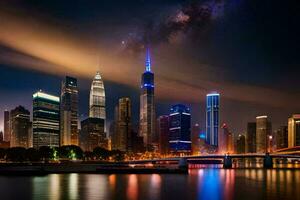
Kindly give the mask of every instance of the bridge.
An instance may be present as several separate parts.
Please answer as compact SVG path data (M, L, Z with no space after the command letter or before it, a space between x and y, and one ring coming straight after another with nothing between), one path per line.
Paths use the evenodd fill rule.
M294 146L296 147L292 147L280 149L275 151L274 153L277 154L281 154L296 155L300 155L300 146Z
M287 153L283 151L278 151L280 152L275 152L271 154L267 153L266 154L260 153L235 154L224 154L226 155L218 154L196 155L177 157L161 158L157 159L139 160L127 161L128 164L145 164L150 163L154 164L156 163L173 162L177 162L180 168L181 167L188 167L188 163L189 163L196 160L220 160L223 165L223 168L232 168L232 164L233 164L232 160L235 159L263 159L263 164L264 168L272 168L273 166L273 159L295 159L300 160L300 155L296 154L287 154Z

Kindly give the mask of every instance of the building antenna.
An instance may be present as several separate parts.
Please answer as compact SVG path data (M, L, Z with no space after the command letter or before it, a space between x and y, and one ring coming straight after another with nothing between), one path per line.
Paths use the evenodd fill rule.
M100 73L100 55L99 53L98 58L97 71L98 72Z
M145 57L145 64L146 70L147 72L151 72L151 60L150 51L150 47L149 36L147 35L145 43L146 56Z

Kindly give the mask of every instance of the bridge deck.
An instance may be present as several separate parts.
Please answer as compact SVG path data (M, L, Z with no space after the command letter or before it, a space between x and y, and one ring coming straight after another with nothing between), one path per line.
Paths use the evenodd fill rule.
M222 155L218 154L211 154L209 155L190 156L178 157L174 157L157 159L141 160L136 160L126 162L128 163L137 163L135 164L142 163L156 162L171 161L178 161L183 158L185 158L188 160L207 159L221 159L223 160L226 156L226 155ZM227 155L228 156L231 158L263 158L267 155L265 154L258 154L254 153L256 154L233 154ZM295 155L277 154L270 154L271 158L283 158L300 159L300 157L299 155Z

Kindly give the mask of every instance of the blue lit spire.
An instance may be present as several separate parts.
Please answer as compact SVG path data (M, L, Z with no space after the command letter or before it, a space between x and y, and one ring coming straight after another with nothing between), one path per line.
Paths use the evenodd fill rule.
M145 62L146 72L151 72L151 65L150 52L149 47L147 47L146 52L146 61Z

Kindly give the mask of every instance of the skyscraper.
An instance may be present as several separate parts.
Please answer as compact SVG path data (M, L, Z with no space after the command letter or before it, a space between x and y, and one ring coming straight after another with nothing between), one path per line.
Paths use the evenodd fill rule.
M240 134L237 139L237 152L238 154L242 154L245 153L246 146L245 145L245 136Z
M288 120L288 147L291 147L300 146L300 114L293 114Z
M119 116L118 118L119 112L119 104L117 104L114 109L114 119L113 124L111 137L112 143L112 148L113 150L117 150L119 148L120 138L118 136L118 122Z
M191 118L190 109L184 105L180 104L179 104L172 106L169 116L169 141L170 149L171 153L190 153L191 151Z
M161 115L163 116L159 116L157 120L157 129L159 137L159 153L163 155L164 155L168 154L169 150L169 116L167 115Z
M220 133L219 142L219 150L218 148L219 153L233 153L234 149L233 140L233 135L229 130L228 125L225 123L223 123L222 127L221 127L223 131Z
M39 147L43 146L58 147L60 143L60 102L59 97L55 96L40 91L33 94L33 147L38 149Z
M132 151L132 140L131 134L132 130L131 117L131 102L129 98L120 98L119 100L118 107L118 111L117 130L115 138L117 138L116 143L116 149L123 151Z
M60 145L78 145L78 95L77 80L78 79L67 76L66 77L64 81L62 81L61 88L61 94L60 115Z
M81 124L80 143L80 147L85 151L93 151L93 149L97 147L101 147L107 149L108 145L107 144L106 136L104 130L104 119L98 118L92 118L90 117L80 122L82 123Z
M256 122L248 122L247 126L246 141L246 152L249 153L255 153L256 151Z
M269 136L271 136L272 131L271 130L271 122L269 121L267 116L257 116L256 119L256 153L266 153L268 152Z
M219 122L219 103L220 95L216 93L210 93L212 94L207 94L206 99L206 143L212 146L218 146L218 142Z
M4 141L4 134L1 130L0 133L0 143Z
M147 148L157 142L157 138L155 134L155 114L154 93L154 75L151 71L151 65L150 54L149 49L147 49L146 56L146 60L145 64L146 68L145 72L142 74L141 85L140 106L140 126L139 133L143 138L145 147L147 147Z
M89 117L94 118L99 118L104 119L104 125L105 123L106 118L105 99L105 92L104 85L103 81L99 72L97 72L92 82L91 86L89 104Z
M287 148L288 146L288 127L286 126L280 126L280 128L275 131L276 148L278 149Z
M9 112L10 111L6 110L4 112L4 141L9 142L10 140L10 123L9 119L10 120Z
M191 136L192 148L192 153L193 155L197 155L200 151L200 142L199 138L200 132L200 127L198 123L197 123L192 126Z
M27 110L22 106L19 106L14 109L10 111L10 126L11 134L10 147L21 147L28 148L29 146L30 140L29 142L30 134L30 128L31 124L30 119L30 112Z

